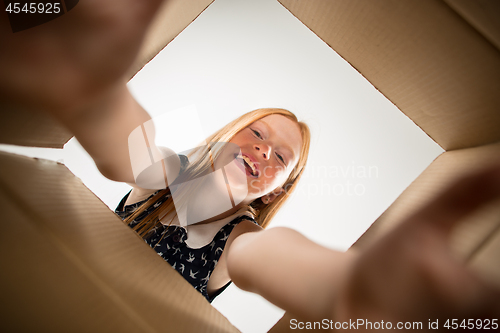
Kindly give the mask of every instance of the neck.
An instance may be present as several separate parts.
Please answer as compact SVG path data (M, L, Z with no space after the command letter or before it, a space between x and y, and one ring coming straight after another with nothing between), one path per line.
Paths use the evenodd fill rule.
M204 224L218 221L228 217L236 213L241 207L237 206L235 206L235 207L220 214L211 218L201 221L195 224Z

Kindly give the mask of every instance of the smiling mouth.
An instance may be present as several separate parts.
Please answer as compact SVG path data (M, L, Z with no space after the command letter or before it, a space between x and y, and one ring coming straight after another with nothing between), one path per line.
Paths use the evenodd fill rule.
M239 158L242 160L246 170L251 176L256 177L258 176L258 172L256 167L255 165L247 156L243 155L238 155L238 159Z

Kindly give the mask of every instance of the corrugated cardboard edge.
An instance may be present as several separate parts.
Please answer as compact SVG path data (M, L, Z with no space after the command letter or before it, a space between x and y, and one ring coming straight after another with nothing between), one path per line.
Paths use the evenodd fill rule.
M2 220L2 271L10 273L0 275L3 299L1 312L3 327L13 327L11 331L136 332L160 332L164 331L191 332L239 332L236 328L204 299L197 291L151 249L74 176L65 166L54 162L29 158L0 152L0 190L2 210L7 219ZM36 311L29 321L19 321L19 316Z
M447 4L439 0L429 0L414 2L391 0L365 1L361 0L343 1L313 0L304 1L294 0L278 0L281 4L355 68L381 92L443 148L449 150L473 147L500 141L500 114L498 110L500 96L497 92L500 82L500 51Z
M171 0L163 2L157 13L155 18L151 24L144 39L143 45L137 56L135 61L130 70L128 76L132 78L138 72L175 38L205 10L215 0L190 0L187 6L185 0Z
M0 112L2 116L2 120L0 123L0 143L26 146L56 148L63 148L64 144L72 137L71 133L54 119L50 115L24 109L17 108L9 105L0 104Z

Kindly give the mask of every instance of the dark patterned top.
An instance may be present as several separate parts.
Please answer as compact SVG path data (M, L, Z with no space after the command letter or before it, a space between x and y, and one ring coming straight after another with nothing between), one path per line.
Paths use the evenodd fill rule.
M226 242L231 232L235 226L243 220L247 220L257 223L248 216L243 215L234 219L222 227L214 237L210 243L200 248L191 248L186 244L187 232L185 228L180 226L174 225L169 226L161 225L148 234L145 240L147 244L151 247L210 302L230 285L231 281L209 298L207 291L207 285L210 277L225 247ZM130 205L124 206L130 192L122 200L114 212L124 219L131 215L137 208L150 198ZM133 227L148 215L152 210L160 205L170 197L170 193L142 213L133 221L128 226Z

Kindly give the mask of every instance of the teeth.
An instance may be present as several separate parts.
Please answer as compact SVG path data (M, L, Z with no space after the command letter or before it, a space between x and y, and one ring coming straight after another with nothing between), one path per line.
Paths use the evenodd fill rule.
M252 170L252 174L255 175L256 173L256 169L254 163L247 157L243 155L240 155L243 160L248 164L246 165L249 165Z

